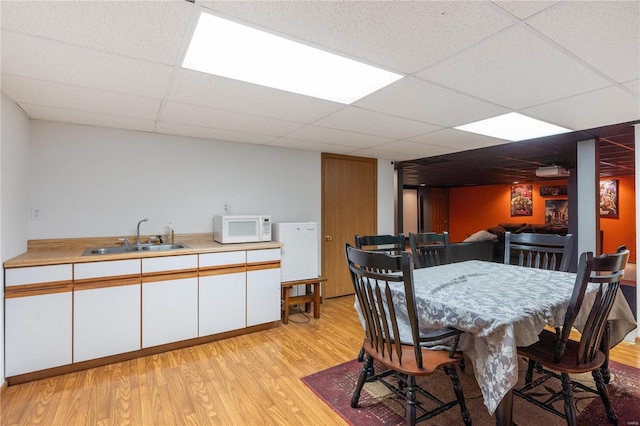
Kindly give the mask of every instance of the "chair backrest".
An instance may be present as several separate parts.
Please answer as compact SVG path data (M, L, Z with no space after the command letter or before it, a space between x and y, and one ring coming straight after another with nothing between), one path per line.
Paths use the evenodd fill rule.
M452 258L448 232L445 231L441 234L433 232L425 233L409 233L409 240L415 266L418 269L450 263Z
M382 252L362 250L346 244L345 248L347 261L356 294L364 320L365 338L365 345L369 344L381 357L395 363L402 364L402 345L413 345L417 367L422 369L422 352L419 342L419 333L414 294L412 261L410 253L404 252L399 255L392 255ZM394 336L400 336L398 325L399 321L395 310L401 303L406 305L408 317L413 342L403 342ZM403 288L404 300L398 300L390 289L394 285Z
M545 234L527 233L513 234L510 232L505 232L504 263L549 270L568 271L573 243L573 236L571 233L564 236L553 234ZM512 253L516 256L512 261Z
M405 250L405 238L403 234L399 234L397 235L355 235L355 246L360 249L372 251L381 251L393 254L399 254Z
M577 364L583 364L589 362L597 355L602 337L606 327L607 320L622 279L629 255L629 251L622 245L615 254L605 254L595 257L589 252L581 255L574 289L555 350L554 358L557 362L562 358L571 329L582 306L588 285L592 283L598 284L599 288L581 334L579 346Z

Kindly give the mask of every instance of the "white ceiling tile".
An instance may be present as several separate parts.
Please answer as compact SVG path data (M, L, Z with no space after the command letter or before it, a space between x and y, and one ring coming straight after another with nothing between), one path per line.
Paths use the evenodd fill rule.
M440 127L418 121L405 119L387 114L371 111L356 107L349 106L343 109L315 122L315 125L356 132L383 136L395 139L402 139L417 135L434 131L440 129Z
M351 132L312 125L308 125L286 135L287 138L305 140L345 146L350 146L362 148L367 148L376 146L388 142L393 139L360 133Z
M402 72L413 73L471 45L512 24L510 19L482 2L440 1L378 2L347 1L341 2L290 2L272 1L250 2L241 1L235 2L205 1L203 5L210 9L306 42Z
M181 1L67 1L3 2L1 12L3 28L100 50L144 59L172 65L178 57L190 16L195 6L191 2Z
M631 81L624 84L625 87L637 94L640 94L640 79L636 79L636 80Z
M404 154L396 152L384 151L373 149L363 149L358 151L353 152L352 155L363 157L376 158L380 160L399 161L406 161L416 159L416 155Z
M25 104L23 103L19 106L33 119L79 124L84 125L105 127L149 132L153 131L155 122L152 120L148 120L136 118L87 112L75 110L68 110L38 105Z
M301 124L290 121L279 120L239 113L194 106L172 102L165 102L161 112L159 120L172 123L178 123L196 126L230 130L239 132L254 133L263 135L282 136L300 127Z
M608 88L547 104L523 110L523 114L527 115L575 130L579 130L616 124L624 122L638 120L640 116L640 96L632 95L616 86Z
M420 121L443 127L455 126L509 112L509 110L448 89L443 88L413 77L407 77L396 82L355 103L355 105L367 109L381 112L396 116Z
M287 138L279 138L268 144L271 146L276 146L280 147L321 152L325 152L337 154L349 154L358 149L351 146L344 146L312 141Z
M453 129L444 129L439 131L410 138L407 140L428 144L451 148L457 150L469 150L508 143L508 141L457 130Z
M610 82L554 48L529 31L519 27L512 27L488 39L468 50L417 74L423 78L509 108L519 109L559 99L579 93L608 86Z
M413 156L414 159L451 153L458 150L441 146L425 144L411 141L399 140L375 147L375 151L382 151L408 155Z
M517 0L516 1L511 0L507 1L492 1L498 6L520 19L523 20L540 12L559 2L546 0L541 1L529 0L525 1Z
M2 51L2 73L41 80L59 82L67 84L141 96L160 98L164 95L172 69L171 67L89 49L23 35L3 30L1 43Z
M623 82L640 76L640 1L566 1L531 18L526 23L611 77L617 82ZM565 25L568 21L572 25Z
M313 121L344 107L345 105L323 100L235 80L184 69L179 69L167 99L182 103L240 112L274 118L298 121Z
M8 75L2 75L2 91L15 101L19 103L35 104L72 110L79 110L89 112L155 120L159 111L161 100L115 93L45 81L24 78Z
M155 129L158 133L193 137L205 139L255 144L267 144L273 140L274 136L261 135L242 132L237 132L206 127L191 126L173 123L159 122Z

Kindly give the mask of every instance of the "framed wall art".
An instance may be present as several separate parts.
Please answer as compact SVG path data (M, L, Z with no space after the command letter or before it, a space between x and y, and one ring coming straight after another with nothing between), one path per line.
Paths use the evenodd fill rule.
M544 197L559 196L567 196L567 185L557 185L555 186L540 186L539 193L540 191L540 196Z
M556 226L568 226L568 200L545 200L545 224Z
M600 179L600 199L599 203L600 217L619 219L618 191L618 179Z
M511 216L532 216L533 212L532 185L520 185L511 187L510 202Z

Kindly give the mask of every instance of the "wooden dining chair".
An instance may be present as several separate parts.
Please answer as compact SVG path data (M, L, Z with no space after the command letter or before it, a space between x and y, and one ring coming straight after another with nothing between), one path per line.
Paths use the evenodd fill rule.
M601 371L606 356L600 348L602 339L607 327L607 320L620 284L630 252L624 247L617 253L593 257L592 253L583 253L580 258L576 281L562 327L555 332L544 330L539 337L539 341L529 346L518 348L518 354L528 358L528 367L525 376L525 385L519 389L514 389L514 393L530 402L558 415L566 419L567 424L571 426L576 424L576 415L572 391L577 388L589 392L597 393L602 400L609 420L612 424L618 424L617 416L611 404ZM569 340L570 333L585 298L586 291L589 284L594 284L599 287L592 306L587 307L589 312L579 341ZM570 374L586 373L591 371L597 390L592 389L582 383L571 379ZM551 378L560 379L563 389L550 395L540 389L548 391L552 389L544 383ZM564 413L555 408L552 403L564 399ZM542 375L533 381L533 374L537 364L543 367L537 370Z
M471 421L464 399L463 391L457 376L455 365L463 355L456 348L461 332L450 327L430 333L431 343L449 342L450 349L429 349L424 346L425 336L420 337L414 293L412 257L406 252L396 255L357 249L346 243L346 258L364 322L363 326L365 334L363 345L366 352L366 357L351 400L351 406L356 409L365 382L379 381L395 394L405 399L407 424L411 425L434 416L459 404L465 425L470 425ZM416 378L430 375L441 366L451 380L456 399L445 403L416 383ZM438 404L436 408L428 409L416 398L421 395ZM374 360L384 366L385 370L369 376ZM410 336L401 335L402 321L408 321ZM400 317L400 309L405 317Z
M397 235L355 235L355 247L360 249L372 251L380 251L392 254L399 254L406 249L406 244L404 235L402 233Z
M448 232L440 233L433 232L423 233L409 233L409 240L415 267L418 269L450 263L452 258Z
M553 234L545 234L527 233L513 234L510 232L505 232L504 259L504 263L549 270L568 271L573 243L573 236L571 233L564 236Z
M372 251L378 251L396 255L402 253L406 248L406 243L405 236L401 233L397 235L355 235L355 247L360 249ZM365 353L364 348L362 348L359 353L357 358L359 362L363 362Z

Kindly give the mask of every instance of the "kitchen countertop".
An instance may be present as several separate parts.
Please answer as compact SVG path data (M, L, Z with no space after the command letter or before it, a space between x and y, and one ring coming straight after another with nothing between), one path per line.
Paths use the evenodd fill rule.
M204 234L177 234L174 239L176 243L185 243L189 248L152 252L131 252L114 254L92 255L82 256L83 252L88 248L95 247L118 246L113 241L118 241L118 237L104 237L92 239L87 238L71 239L30 241L28 251L4 262L4 267L9 268L91 262L156 257L247 250L257 250L273 248L280 248L284 245L279 242L265 242L230 244L221 244L214 241L211 233ZM135 241L135 237L129 237L129 241Z

